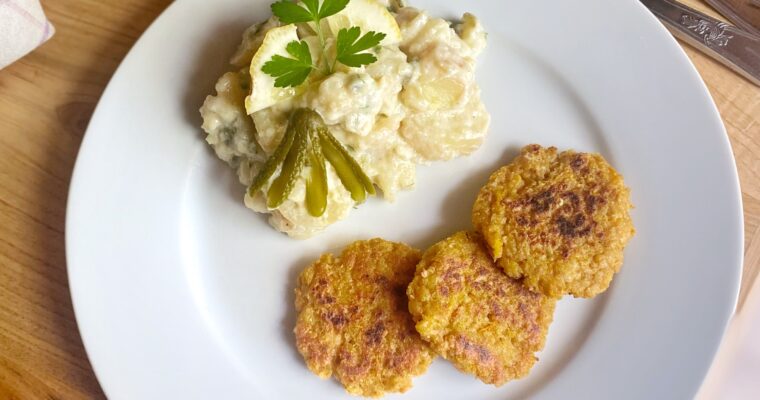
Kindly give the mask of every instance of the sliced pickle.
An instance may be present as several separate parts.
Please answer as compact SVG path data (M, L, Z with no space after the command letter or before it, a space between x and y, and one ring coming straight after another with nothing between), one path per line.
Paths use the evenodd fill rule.
M350 192L352 199L358 203L362 203L366 198L366 190L363 184L359 178L355 173L350 163L326 136L320 133L320 143L322 147L322 152L333 167L345 188Z
M313 110L301 107L292 113L287 130L273 155L269 158L249 189L249 195L253 196L258 191L262 189L280 167L279 175L272 183L267 193L267 207L275 210L289 197L307 162L311 167L306 180L306 191L305 202L309 214L315 217L322 216L326 210L328 190L326 160L332 165L343 185L349 192L353 200L359 203L364 202L368 193L372 195L376 194L374 185L358 163L345 148L329 131L320 115Z
M252 196L264 186L269 180L277 169L277 167L285 161L286 157L289 153L294 141L296 134L295 126L291 123L285 133L280 143L271 157L267 161L262 169L255 178L248 191L249 195Z
M288 198L300 176L306 162L307 142L307 135L297 131L296 136L296 140L286 158L281 169L280 174L270 187L267 196L268 201L267 206L271 209L276 209ZM299 129L298 123L295 129Z
M310 174L306 181L306 198L305 198L307 209L312 216L319 217L323 215L326 209L327 201L327 192L328 190L326 169L324 156L321 151L318 136L315 134L310 136L311 146L310 156L309 160L311 169Z
M376 195L374 185L358 163L349 153L341 143L325 128L320 131L320 135L324 137L332 146L335 149L339 152L341 156L348 164L352 172L359 180L368 194L372 195Z

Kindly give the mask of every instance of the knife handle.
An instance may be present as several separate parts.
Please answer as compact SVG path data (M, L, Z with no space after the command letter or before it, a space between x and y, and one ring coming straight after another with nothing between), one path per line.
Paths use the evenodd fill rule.
M665 25L674 36L684 41L727 66L760 87L760 37L749 33L699 12L674 0L641 0Z
M725 17L739 28L751 33L757 36L760 35L760 7L760 0L705 0L709 5Z

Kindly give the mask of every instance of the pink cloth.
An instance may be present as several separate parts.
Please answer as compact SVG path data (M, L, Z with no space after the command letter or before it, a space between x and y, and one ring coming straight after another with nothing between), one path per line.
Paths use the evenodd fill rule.
M757 279L741 311L735 315L727 331L720 349L696 400L730 399L735 400L753 400L760 399L760 279Z
M47 41L54 34L54 28L47 19L38 0L0 0L0 69L14 62Z

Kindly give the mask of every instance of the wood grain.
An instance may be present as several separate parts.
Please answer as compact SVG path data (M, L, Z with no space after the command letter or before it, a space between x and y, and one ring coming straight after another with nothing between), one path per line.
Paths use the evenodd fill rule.
M49 0L42 3L57 30L56 37L35 52L0 72L0 399L96 399L104 397L87 360L74 318L67 281L64 248L65 206L71 173L83 133L100 95L117 66L139 36L171 1L167 0ZM746 262L742 298L760 270L760 89L687 46L687 52L703 76L722 114L733 145L742 184L746 224ZM700 8L706 7L697 0L687 0L688 4Z
M745 222L745 261L743 277L737 312L741 312L750 288L760 272L760 89L690 46L684 44L684 48L706 83L720 112L727 130L737 164L743 197ZM684 3L710 15L725 21L725 19L703 2L698 0L683 0Z
M96 399L104 397L88 362L74 318L67 281L64 248L64 229L66 198L73 165L85 129L96 104L110 77L137 38L171 1L167 0L52 0L42 2L57 31L53 39L37 51L0 72L0 399Z

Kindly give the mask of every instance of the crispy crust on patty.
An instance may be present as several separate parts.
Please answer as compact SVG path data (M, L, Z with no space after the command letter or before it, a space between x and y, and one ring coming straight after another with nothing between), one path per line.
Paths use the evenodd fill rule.
M412 317L408 312L406 289L414 275L415 267L420 258L420 252L406 245L377 239L352 243L337 257L327 253L300 274L296 291L296 309L298 314L295 332L298 351L302 354L309 369L322 378L336 377L351 394L372 397L382 396L385 392L404 392L412 386L412 377L423 374L435 355L416 331Z
M514 161L495 172L480 192L473 208L473 223L477 231L482 233L494 258L510 276L517 279L524 278L524 283L532 290L554 297L571 294L577 297L592 297L606 290L623 263L623 250L635 232L628 212L632 207L629 190L625 185L622 178L600 155L567 151L559 153L555 147L546 148L536 145L525 146Z
M415 277L408 289L409 309L415 319L417 330L436 352L453 363L461 371L473 374L485 383L501 385L508 381L527 375L537 359L534 354L543 348L548 328L552 320L556 299L529 291L520 282L510 278L493 262L479 234L472 232L460 232L428 249L418 265Z

